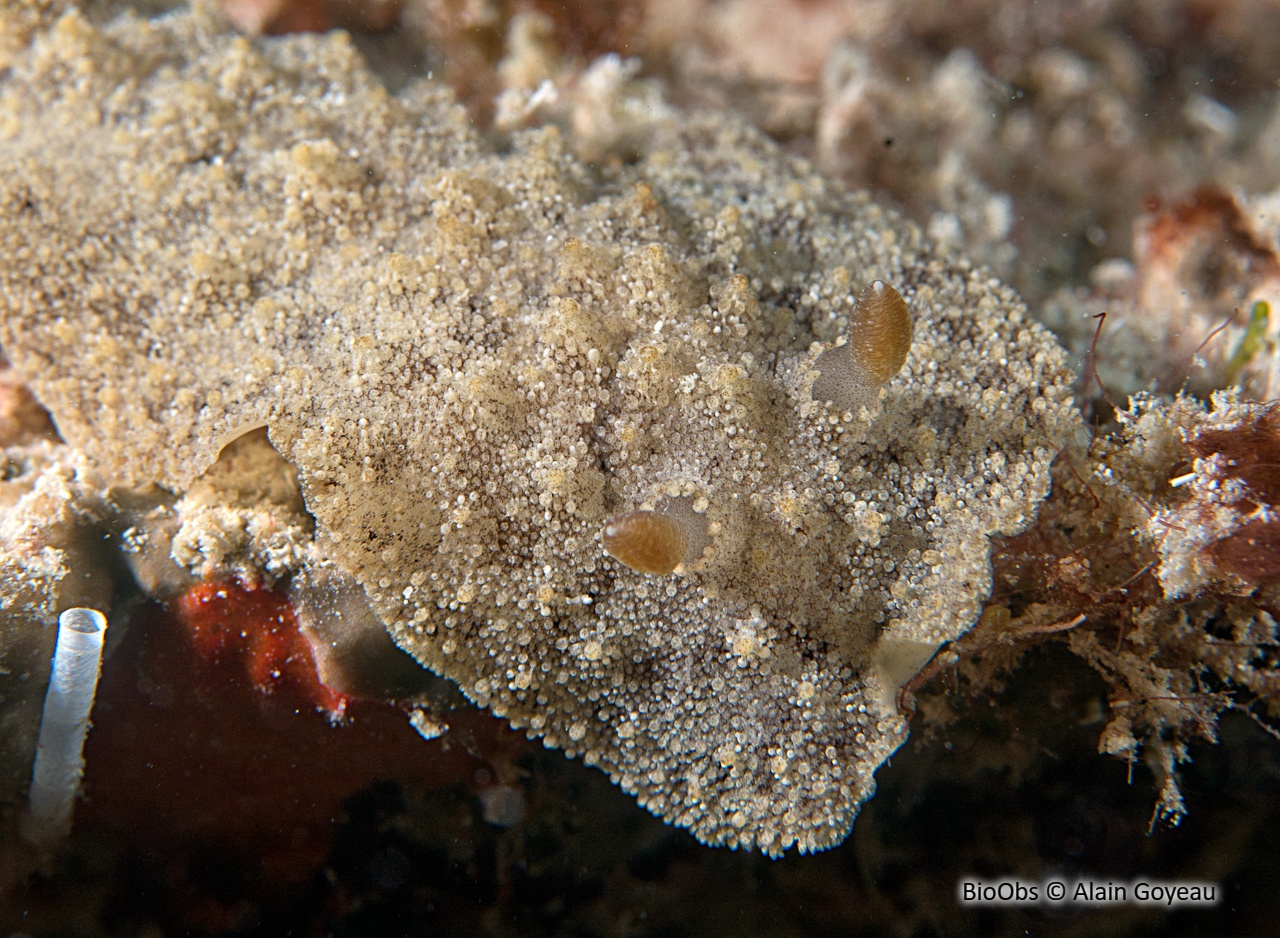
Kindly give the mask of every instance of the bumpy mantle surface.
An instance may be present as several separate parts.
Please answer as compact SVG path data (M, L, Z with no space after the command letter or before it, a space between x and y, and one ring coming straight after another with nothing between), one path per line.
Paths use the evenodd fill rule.
M398 643L514 724L602 768L649 809L712 843L813 851L844 838L879 766L906 737L895 688L938 645L970 627L990 586L987 536L1023 528L1048 487L1048 463L1072 421L1062 353L1009 290L960 259L934 257L916 229L727 118L685 114L656 126L640 159L598 173L575 160L552 129L519 136L506 154L487 151L444 91L426 82L390 96L341 35L250 43L193 14L95 29L73 12L55 21L4 23L20 42L0 91L0 305L4 348L53 413L63 436L111 480L184 490L239 431L266 423L274 446L297 466L321 547L361 583ZM845 332L857 293L875 278L896 286L914 314L914 340L904 369L884 387L874 413L842 414L811 396L815 357ZM599 533L610 515L666 505L705 515L709 549L666 577L633 572L603 553Z

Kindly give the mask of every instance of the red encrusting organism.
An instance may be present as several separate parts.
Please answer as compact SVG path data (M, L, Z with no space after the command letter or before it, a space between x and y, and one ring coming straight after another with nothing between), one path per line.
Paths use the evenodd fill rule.
M256 690L267 695L285 688L327 714L332 722L343 720L350 698L320 682L312 649L299 628L290 599L281 592L228 580L208 580L191 587L176 600L174 608L199 658L214 668L241 666Z

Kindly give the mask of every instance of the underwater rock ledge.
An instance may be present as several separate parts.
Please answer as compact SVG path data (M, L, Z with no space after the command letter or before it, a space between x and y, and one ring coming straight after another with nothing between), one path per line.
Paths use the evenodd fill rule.
M1049 462L1076 425L1063 352L1008 288L959 257L935 255L915 226L831 181L730 116L674 112L654 122L638 160L584 166L551 127L518 134L503 154L486 147L445 89L424 80L393 96L378 84L342 33L250 42L201 11L94 27L73 9L36 24L5 9L4 34L24 37L0 86L1 327L4 351L52 414L64 439L113 485L187 490L231 439L265 424L273 446L296 467L319 554L355 578L399 645L517 727L600 768L651 811L709 843L779 852L824 849L845 838L881 764L907 737L896 691L937 647L971 628L991 587L989 536L1023 530L1049 488ZM912 315L906 364L855 414L813 394L822 355L847 335L861 291L877 279L899 291ZM663 575L633 571L602 550L601 531L611 516L678 510L706 537L702 550Z

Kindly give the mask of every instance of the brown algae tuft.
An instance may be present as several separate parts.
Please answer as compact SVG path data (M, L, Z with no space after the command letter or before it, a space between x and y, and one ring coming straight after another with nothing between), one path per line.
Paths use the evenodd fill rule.
M400 647L529 734L599 767L650 810L710 843L780 852L823 849L844 839L879 767L907 736L896 693L936 648L971 628L991 587L989 536L1024 529L1049 488L1049 461L1076 425L1063 352L1009 289L960 257L936 255L916 228L727 116L675 112L655 122L637 159L600 172L578 161L553 129L521 132L502 155L487 150L447 91L428 81L388 94L342 34L248 41L199 12L94 27L74 11L42 23L0 79L0 253L0 341L72 446L113 486L156 484L181 495L213 464L222 441L264 424L275 449L294 466L314 531L314 550L272 553L281 573L305 573L318 555L354 581ZM635 510L658 512L690 541L669 575L639 577L600 550L608 520ZM874 423L826 398L828 352L843 335L876 407ZM855 299L852 284L892 283Z

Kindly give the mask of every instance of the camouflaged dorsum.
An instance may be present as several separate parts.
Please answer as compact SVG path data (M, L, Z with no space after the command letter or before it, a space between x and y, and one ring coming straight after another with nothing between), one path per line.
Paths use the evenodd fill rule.
M122 19L95 42L49 29L0 76L11 131L0 138L0 201L10 208L0 239L0 340L66 435L111 483L156 482L178 493L207 469L226 433L265 422L273 446L296 467L317 550L359 584L398 645L516 726L598 766L650 810L710 843L780 852L823 849L841 841L907 726L894 701L902 661L971 627L990 588L989 535L1022 529L1049 487L1048 463L1075 421L1063 353L1011 292L958 258L935 256L917 229L725 115L682 113L650 123L642 156L602 184L551 130L520 133L502 155L487 151L445 90L424 81L392 97L334 34L248 42L177 13L149 23ZM912 311L906 363L894 342L862 365L876 388L898 364L870 424L795 389L797 372L812 383L814 350L904 330L860 323L852 275L896 285ZM639 575L601 550L609 519L689 499L705 522L705 545L665 575ZM62 81L58 60L75 66L78 82Z

